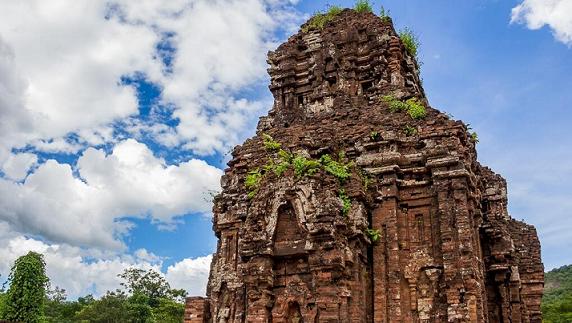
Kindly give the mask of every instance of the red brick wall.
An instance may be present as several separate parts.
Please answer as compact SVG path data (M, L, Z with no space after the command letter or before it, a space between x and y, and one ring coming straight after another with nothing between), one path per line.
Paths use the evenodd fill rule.
M185 304L184 323L203 323L207 322L208 318L208 299L203 297L187 297Z

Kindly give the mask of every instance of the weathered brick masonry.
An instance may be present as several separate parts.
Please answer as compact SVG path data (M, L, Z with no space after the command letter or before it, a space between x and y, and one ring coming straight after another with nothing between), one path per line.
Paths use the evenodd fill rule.
M208 299L194 298L187 301L186 322L541 322L540 303L543 285L543 268L540 258L540 245L534 228L511 218L507 212L507 192L505 180L477 162L475 146L466 125L430 107L422 89L417 62L404 48L390 20L384 21L372 14L345 10L321 30L301 31L268 55L271 92L275 99L273 109L259 121L257 135L236 148L222 181L223 192L215 198L213 228L219 240L208 284ZM312 172L296 175L292 165L281 175L273 171L270 161L281 162L278 150L265 147L262 134L271 135L287 153L314 161L327 154L342 164L352 163L350 179L341 181L321 167ZM391 95L400 100L416 97L427 106L427 117L413 120L406 112L390 112L383 95ZM244 187L247 174L258 168L262 176L257 189ZM352 201L348 212L343 211L343 193ZM379 232L379 240L367 233L368 227Z

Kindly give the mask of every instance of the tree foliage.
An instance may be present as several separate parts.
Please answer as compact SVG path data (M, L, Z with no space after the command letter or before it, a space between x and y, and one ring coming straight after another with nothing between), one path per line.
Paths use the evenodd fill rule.
M557 323L572 322L572 265L567 265L550 271L545 274L545 289L542 304L543 322L550 323Z
M28 323L39 322L43 322L46 291L49 281L45 271L45 263L42 255L35 252L31 252L18 258L11 269L8 279L10 286L4 297L1 316L3 319Z
M183 317L184 313L184 307L182 304L169 299L161 298L159 302L158 306L153 309L154 319L155 317L156 322L167 323L180 323Z
M156 271L152 270L145 270L137 268L128 268L121 274L118 276L126 281L120 284L127 289L126 290L129 294L136 295L143 295L149 299L149 303L154 307L158 305L160 299L178 300L182 301L186 295L186 291L179 289L172 289L164 277Z
M132 295L129 295L120 289L113 292L107 292L101 299L89 303L74 315L74 322L109 323L182 323L184 312L184 304L168 298L161 297L156 299L155 305L151 305L151 298L146 294L142 292L136 292ZM53 321L54 323L60 321Z
M101 323L132 322L128 314L132 314L127 311L127 295L121 291L111 292L108 291L105 295L98 300L89 303L74 315L74 319L80 322Z
M3 317L4 307L5 302L6 294L3 290L0 290L0 320Z
M164 277L159 273L153 270L146 270L135 268L128 268L118 276L125 281L121 284L124 289L113 292L109 292L99 300L91 303L80 311L77 315L77 319L89 322L118 322L141 323L160 323L182 322L184 311L183 299L186 295L186 291L179 289L172 289Z
M79 297L76 301L68 301L64 292L63 297L53 297L51 292L49 292L46 302L45 313L45 322L71 323L82 322L78 319L77 315L82 309L95 302L93 295L87 295L83 297Z
M108 292L96 301L89 295L84 298L79 298L77 302L63 302L58 305L52 304L61 308L55 312L60 313L67 308L73 307L74 311L66 311L63 315L55 316L48 322L65 322L116 323L173 323L182 321L184 312L183 298L187 295L184 290L172 289L163 276L154 270L144 270L136 268L130 268L118 275L125 281L121 284L123 289Z
M124 279L121 289L114 291L107 291L105 295L96 300L91 294L73 301L67 300L66 290L56 287L52 289L48 289L49 281L45 274L45 265L42 255L32 252L16 260L9 277L10 289L6 292L0 289L0 319L21 322L76 323L179 323L183 321L185 291L180 289L173 289L159 272L134 268L127 269L118 276Z

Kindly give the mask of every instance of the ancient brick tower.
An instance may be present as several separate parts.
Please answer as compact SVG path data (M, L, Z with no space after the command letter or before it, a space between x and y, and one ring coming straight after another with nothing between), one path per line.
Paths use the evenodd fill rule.
M222 181L223 192L215 199L213 227L219 240L210 275L207 298L187 299L186 322L541 322L540 302L543 288L543 266L540 259L540 245L534 227L514 220L507 213L506 181L476 161L475 139L461 121L455 121L429 106L420 82L418 63L405 49L389 19L381 19L373 14L344 10L322 29L306 27L269 55L270 89L275 99L273 108L259 123L256 136L236 148Z

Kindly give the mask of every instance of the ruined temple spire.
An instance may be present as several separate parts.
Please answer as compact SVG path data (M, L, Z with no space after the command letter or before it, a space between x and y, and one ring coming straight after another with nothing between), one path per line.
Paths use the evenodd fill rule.
M367 13L344 10L320 28L312 28L308 25L269 55L270 90L275 100L269 114L260 120L256 136L236 147L221 182L223 191L215 200L213 226L218 242L212 265L206 298L188 298L185 322L541 322L540 302L543 283L543 268L540 258L540 245L534 227L512 219L507 213L506 181L477 161L474 139L462 122L453 120L429 105L420 82L418 64L402 43L389 20Z
M310 20L301 27L300 31L268 55L269 71L271 78L270 89L276 101L270 114L288 118L309 117L320 110L331 110L336 98L364 98L370 100L378 100L384 95L391 94L400 99L415 97L426 100L419 76L419 66L414 56L407 51L396 32L390 19L382 19L372 13L358 13L350 9L345 9L321 27L311 27Z

